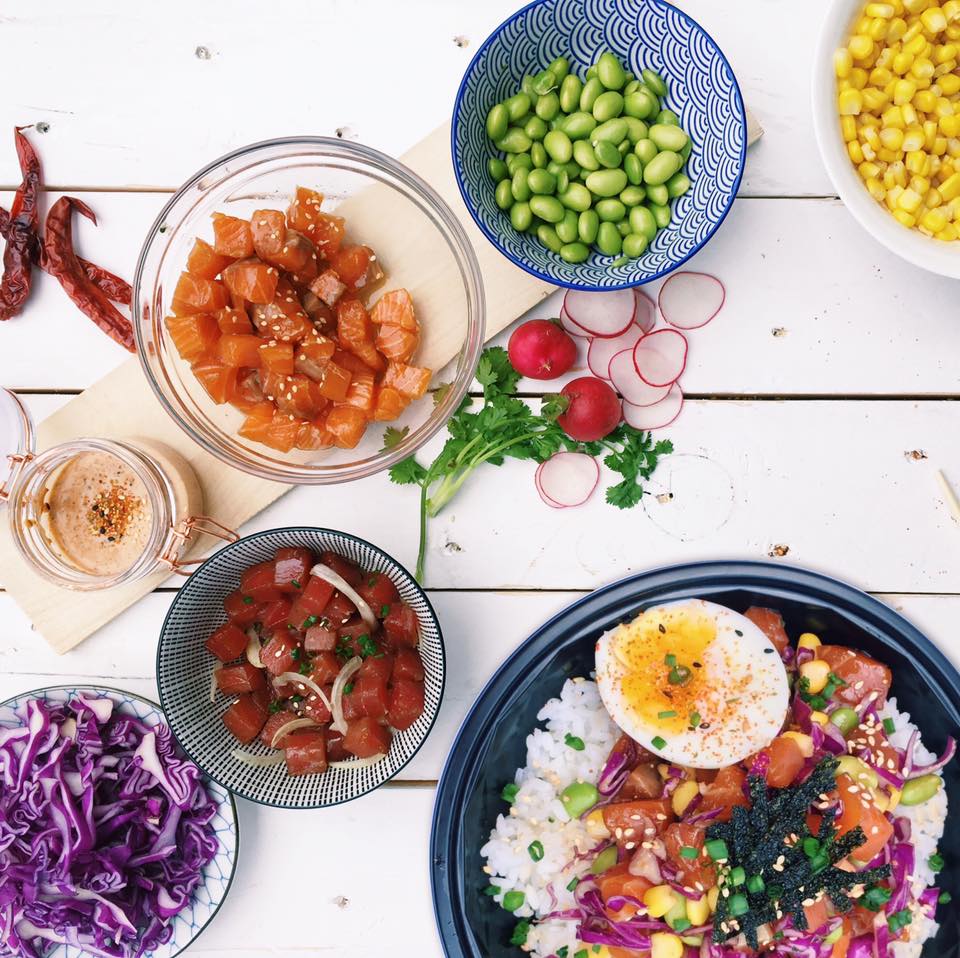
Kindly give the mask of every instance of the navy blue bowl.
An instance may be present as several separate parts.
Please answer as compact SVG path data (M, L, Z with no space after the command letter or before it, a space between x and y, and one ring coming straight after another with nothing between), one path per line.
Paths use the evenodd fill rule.
M593 668L594 641L602 633L653 605L695 596L740 610L758 604L780 609L792 637L806 630L829 637L831 642L859 647L893 668L893 695L921 729L925 745L938 753L960 726L960 673L920 631L882 602L844 583L810 571L762 562L708 562L675 566L631 576L595 592L571 605L528 638L495 674L479 696L455 740L438 789L431 840L431 872L434 907L440 935L447 958L518 958L520 952L507 942L516 921L482 893L487 884L479 851L503 807L501 788L525 762L525 738L537 723L536 714L548 699L558 694L566 677L588 674ZM923 950L924 958L955 958L960 952L960 909L955 905L937 911L942 930ZM960 827L946 830L939 849L949 863L938 884L960 902ZM960 760L944 770L950 805L960 807Z
M551 284L588 290L615 289L642 284L663 276L689 259L713 236L731 208L743 175L747 141L746 115L741 93L731 66L712 38L690 16L663 0L534 0L500 25L480 47L466 70L454 104L451 142L454 171L464 202L481 231L500 252L527 272ZM638 77L644 68L654 69L666 80L669 91L665 105L677 113L694 146L686 168L693 185L689 192L672 204L672 224L659 232L643 256L623 262L595 251L582 264L569 264L540 244L534 235L517 232L494 201L494 187L487 170L487 159L498 154L484 129L488 110L519 91L524 74L536 74L561 54L571 60L571 70L582 77L603 51L613 51Z

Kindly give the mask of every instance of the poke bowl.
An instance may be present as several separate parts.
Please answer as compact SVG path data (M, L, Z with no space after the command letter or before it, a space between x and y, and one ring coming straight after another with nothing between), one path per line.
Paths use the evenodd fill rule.
M4 848L5 919L12 915L15 925L4 927L4 941L51 958L70 958L103 953L173 958L191 945L214 918L232 886L239 846L236 806L231 794L206 778L174 747L164 715L158 705L132 693L98 686L56 686L23 693L0 704L0 746L4 775L22 779L23 789L4 789L1 799L4 821L17 824ZM78 842L61 844L58 815L75 815ZM53 783L59 778L65 784L60 802L55 788L38 802L39 782Z
M266 479L299 484L337 483L370 475L411 455L446 423L467 392L484 338L484 291L476 258L459 221L433 188L400 163L368 147L335 139L301 136L256 143L219 158L194 174L166 204L146 237L135 272L132 311L139 358L150 387L176 424L204 449L230 465Z
M451 144L454 170L464 202L481 231L504 256L539 279L561 286L588 290L617 289L649 282L670 272L694 255L714 234L731 208L743 174L747 141L746 111L729 61L706 32L686 14L663 0L625 0L613 4L582 0L535 0L510 17L483 43L467 68L454 105ZM610 124L627 123L627 132L613 132ZM610 151L611 142L620 150L620 158Z
M944 820L960 797L960 768L952 756L960 721L960 674L930 640L884 603L844 583L805 570L754 562L709 562L654 570L619 581L574 603L528 638L485 686L459 732L439 785L431 841L433 897L439 932L447 958L508 958L522 944L532 955L596 953L624 958L649 953L717 957L742 954L738 928L722 928L721 944L712 939L720 885L747 915L756 914L768 886L786 901L777 868L808 868L815 877L828 867L814 858L838 838L818 829L818 845L788 835L778 867L752 875L749 855L762 853L763 841L745 844L728 829L750 826L757 801L753 776L766 777L770 801L796 793L774 781L779 740L787 735L800 750L796 789L828 768L853 762L852 745L831 752L822 742L837 739L832 699L803 708L815 686L798 684L829 645L846 647L843 661L872 660L886 664L889 697L874 718L858 704L846 739L860 748L860 737L897 744L889 756L908 777L935 768L936 789L898 804L907 786L888 768L864 775L851 788L884 781L879 790L902 786L893 807L855 836L884 847L869 864L847 859L858 872L890 866L854 891L854 925L832 910L814 918L823 896L811 886L811 896L795 902L807 921L822 922L818 936L783 923L765 945L774 954L829 954L839 937L852 955L956 955L960 931L950 899L960 893L960 833ZM708 723L691 712L688 728L645 739L631 725L628 737L599 652L645 617L675 606L714 604L759 630L764 649L749 659L759 670L765 660L799 670L786 719L790 726L808 719L813 751L807 755L800 732L783 733L744 762L734 783L719 762L688 762L706 784L688 783L690 768L658 757ZM845 795L814 796L818 816L838 816L838 831L849 830L848 809L867 815L868 798ZM854 703L872 681L831 665L852 680L840 692L828 687L821 694ZM750 694L749 705L730 714L746 731L763 709L764 699ZM582 844L557 845L556 835L583 830ZM921 940L887 948L915 927ZM831 714L824 725L809 709L823 706ZM642 771L662 797L644 791ZM777 622L791 644L774 639ZM627 785L638 790L621 806ZM672 669L682 668L686 656L679 654ZM579 806L582 790L596 793ZM872 690L862 701L882 701Z
M289 808L319 808L347 802L371 791L395 776L415 755L432 728L441 704L445 678L445 655L442 635L431 603L408 571L382 550L360 538L330 529L304 527L278 529L250 535L220 550L196 569L175 597L162 628L157 651L158 687L173 735L193 761L216 782L236 794L261 804Z

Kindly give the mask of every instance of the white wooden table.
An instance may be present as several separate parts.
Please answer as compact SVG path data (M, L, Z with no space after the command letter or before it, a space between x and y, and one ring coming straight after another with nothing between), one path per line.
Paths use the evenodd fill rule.
M429 894L427 842L436 780L459 722L488 676L530 630L581 594L629 572L667 563L717 557L775 558L831 572L878 594L909 616L960 663L960 531L934 481L937 468L960 482L960 321L957 285L902 263L862 232L835 197L816 150L808 107L808 73L823 0L798 19L794 0L683 0L726 52L767 135L750 152L741 194L721 232L691 265L722 277L729 294L721 319L694 335L684 388L693 399L669 433L682 457L666 463L653 486L675 496L623 515L596 497L585 507L557 513L540 504L528 463L478 473L432 528L426 576L448 643L448 688L440 719L427 744L394 784L345 807L306 813L275 811L239 801L242 839L238 874L229 901L190 952L222 958L307 955L368 957L440 955ZM48 123L46 133L34 133L52 195L81 192L101 217L100 229L81 227L82 254L129 277L145 231L169 193L200 165L245 142L292 133L341 135L398 155L447 118L460 77L477 46L518 0L273 0L172 0L152 6L109 0L5 0L0 9L0 205L7 207L19 178L10 130L15 124ZM171 581L64 658L50 653L9 597L0 592L0 697L63 681L101 682L155 697L155 639L177 583ZM0 328L0 383L17 389L35 417L42 418L127 357L78 313L55 283L41 275L24 314ZM347 487L293 490L243 531L306 521L353 530L411 564L416 548L416 496L379 476ZM287 96L252 86L253 64L261 57L280 60ZM552 316L560 306L551 298L532 315Z

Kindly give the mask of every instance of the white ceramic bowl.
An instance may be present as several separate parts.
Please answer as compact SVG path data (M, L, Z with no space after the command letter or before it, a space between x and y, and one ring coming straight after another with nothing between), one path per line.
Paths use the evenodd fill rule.
M826 13L813 66L813 114L816 134L824 164L839 195L850 212L873 237L902 258L920 267L945 276L960 278L960 241L946 242L934 239L901 224L869 194L848 155L841 133L836 101L837 93L833 61L834 50L846 43L851 28L864 4L864 0L832 0Z

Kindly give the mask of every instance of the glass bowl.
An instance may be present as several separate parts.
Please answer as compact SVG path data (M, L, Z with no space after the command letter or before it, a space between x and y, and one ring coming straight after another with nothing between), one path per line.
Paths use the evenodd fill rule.
M165 206L147 235L135 272L132 311L139 358L153 391L175 422L204 449L232 466L265 479L294 484L336 483L370 476L409 456L441 429L460 404L471 382L484 339L484 293L478 262L461 224L440 196L425 182L400 163L368 147L329 138L305 136L270 140L244 147L217 160L190 177ZM211 213L220 211L247 219L256 208L286 208L298 185L324 193L324 211L346 216L348 240L372 246L388 277L383 290L405 286L411 293L422 328L422 342L412 361L434 370L431 392L409 406L395 423L372 423L356 448L283 454L237 435L244 414L230 406L214 404L174 346L164 324L173 291L196 236L212 241ZM384 428L390 424L404 431L401 439L384 450Z

